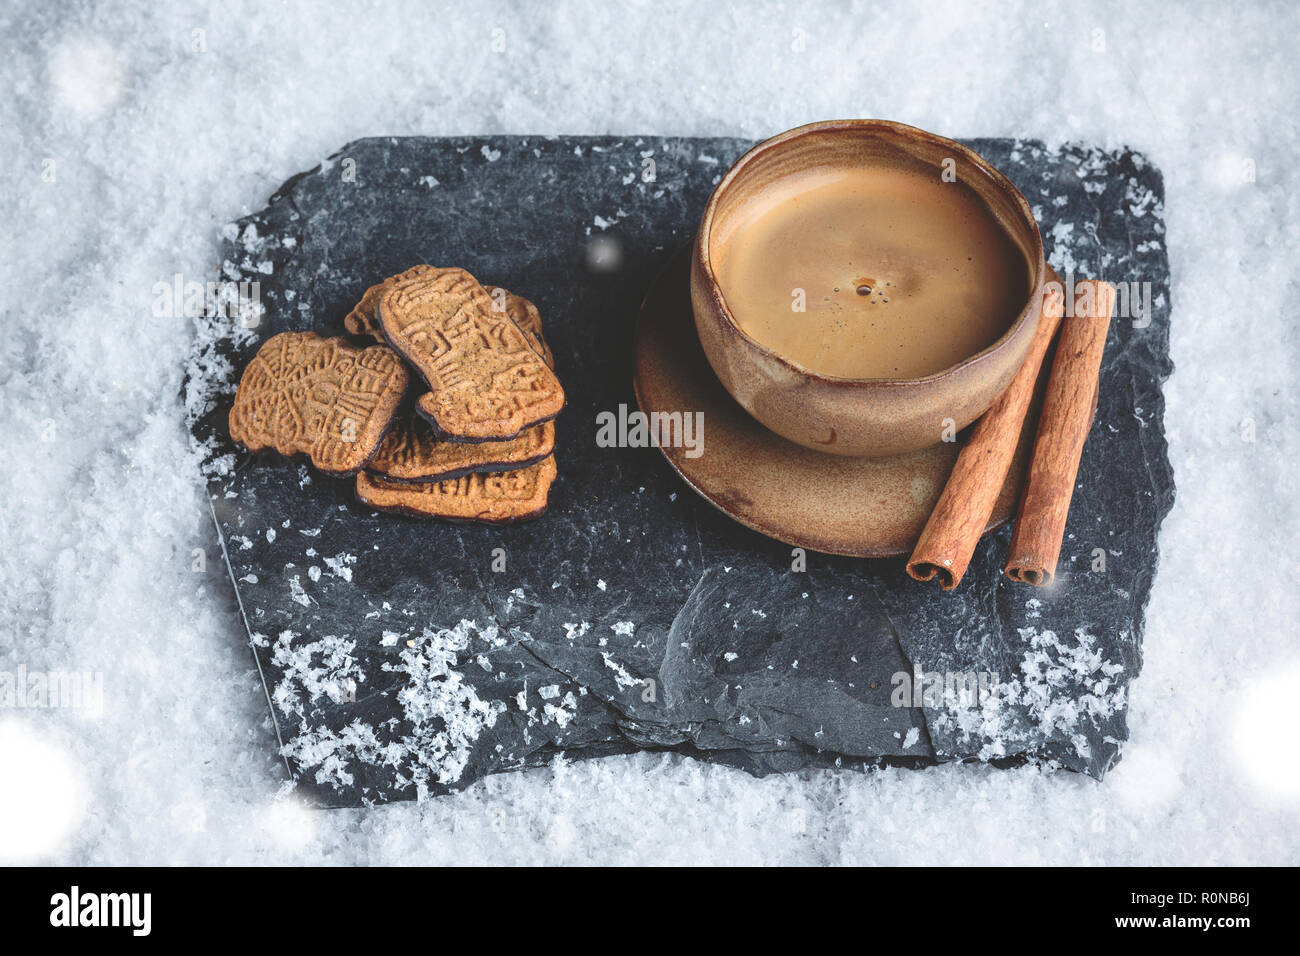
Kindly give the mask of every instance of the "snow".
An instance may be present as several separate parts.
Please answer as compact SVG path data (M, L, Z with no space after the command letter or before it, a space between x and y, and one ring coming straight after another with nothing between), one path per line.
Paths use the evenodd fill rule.
M0 708L0 780L0 848L4 858L63 863L304 862L1300 863L1296 737L1283 734L1300 671L1294 635L1300 600L1285 582L1297 530L1297 344L1293 255L1300 238L1299 87L1289 45L1300 24L1296 7L1023 4L896 3L844 13L840 4L569 3L533 8L485 2L450 16L402 2L348 16L254 3L60 7L33 1L4 4L0 148L11 174L0 197L0 254L11 280L0 287L0 442L7 459L0 514L0 672L101 674L102 705ZM1133 145L1163 169L1173 286L1173 361L1166 420L1179 492L1164 529L1140 676L1130 689L1130 739L1121 764L1103 783L1038 769L967 766L750 778L741 772L665 755L614 757L489 778L452 797L362 811L311 812L281 788L284 773L255 664L234 623L239 612L210 543L210 518L182 421L213 396L182 392L181 369L194 343L195 321L153 309L157 283L214 281L222 226L262 206L274 187L351 139L369 134L636 133L762 137L813 119L857 115L891 117L951 136L1004 136ZM450 634L430 630L401 659L429 693L402 702L413 715L451 703L473 712L477 702L439 668ZM383 747L377 729L355 726L315 745L321 773L337 772L339 749ZM345 681L347 646L335 642L300 664L304 681ZM408 766L413 778L455 771L465 738ZM1017 692L1066 662L1045 632ZM575 702L559 698L538 719L565 721ZM619 230L615 210L592 210L596 229ZM327 572L347 576L349 557L321 558Z

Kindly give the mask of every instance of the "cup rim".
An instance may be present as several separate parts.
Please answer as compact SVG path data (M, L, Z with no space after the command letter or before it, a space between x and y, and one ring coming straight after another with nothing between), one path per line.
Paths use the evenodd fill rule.
M880 119L846 119L819 121L799 126L757 143L736 160L711 193L701 220L693 256L703 272L711 300L732 331L766 357L810 379L834 385L867 386L877 388L907 387L940 381L989 358L1009 345L1023 325L1038 312L1038 302L1046 276L1046 263L1040 229L1028 201L1006 176L974 150L954 140L899 122ZM898 137L923 140L950 150L983 172L1010 200L1031 228L1033 243L1029 264L1032 277L1036 278L1025 304L1001 336L986 348L940 371L916 378L860 378L835 376L814 371L762 344L745 332L732 314L713 269L709 250L711 229L717 205L729 186L756 157L774 148L780 148L801 137L825 131L865 131L884 131Z

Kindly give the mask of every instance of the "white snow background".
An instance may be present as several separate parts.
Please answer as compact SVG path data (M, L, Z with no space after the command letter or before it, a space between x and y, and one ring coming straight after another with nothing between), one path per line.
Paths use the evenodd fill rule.
M82 670L103 674L103 708L0 708L0 853L5 859L77 863L388 862L1274 863L1300 863L1300 767L1294 716L1300 683L1295 566L1297 523L1297 161L1300 84L1293 59L1300 14L1295 4L976 4L669 3L461 4L440 13L426 4L60 3L8 1L0 12L1 261L0 440L0 672ZM211 544L210 520L182 419L179 385L194 333L191 321L151 315L154 283L212 274L221 225L262 207L276 186L352 139L373 134L656 134L765 136L818 118L884 116L951 136L1014 136L1140 148L1164 171L1173 296L1173 361L1166 420L1179 495L1160 537L1161 556L1123 762L1103 783L1072 774L970 767L753 777L675 756L610 758L493 777L451 797L362 811L311 812L283 796L265 700L218 560L194 573L191 550Z

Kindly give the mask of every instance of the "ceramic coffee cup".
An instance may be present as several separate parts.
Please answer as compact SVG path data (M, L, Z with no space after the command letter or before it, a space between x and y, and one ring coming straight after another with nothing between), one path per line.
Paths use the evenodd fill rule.
M882 120L846 120L816 123L785 132L754 147L734 164L712 193L698 231L691 262L691 297L697 332L709 361L727 391L756 419L781 436L812 449L846 456L881 457L916 451L975 421L1007 386L1025 358L1036 329L1045 270L1041 235L1028 203L1008 179L974 151L958 143L909 126ZM941 175L947 165L977 195L1025 258L1023 305L1000 337L989 346L936 373L917 378L841 378L815 372L761 344L743 330L725 297L714 269L723 248L743 225L747 206L783 180L825 167L857 168L901 163Z

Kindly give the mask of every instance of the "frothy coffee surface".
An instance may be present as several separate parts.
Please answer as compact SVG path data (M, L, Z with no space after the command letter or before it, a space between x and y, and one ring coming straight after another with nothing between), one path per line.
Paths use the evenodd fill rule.
M883 168L820 171L783 182L736 214L742 216L721 249L712 250L715 273L729 309L744 332L765 346L815 373L843 378L917 378L940 372L987 348L1008 329L1027 301L1030 267L1020 250L969 186L942 181L938 172Z

